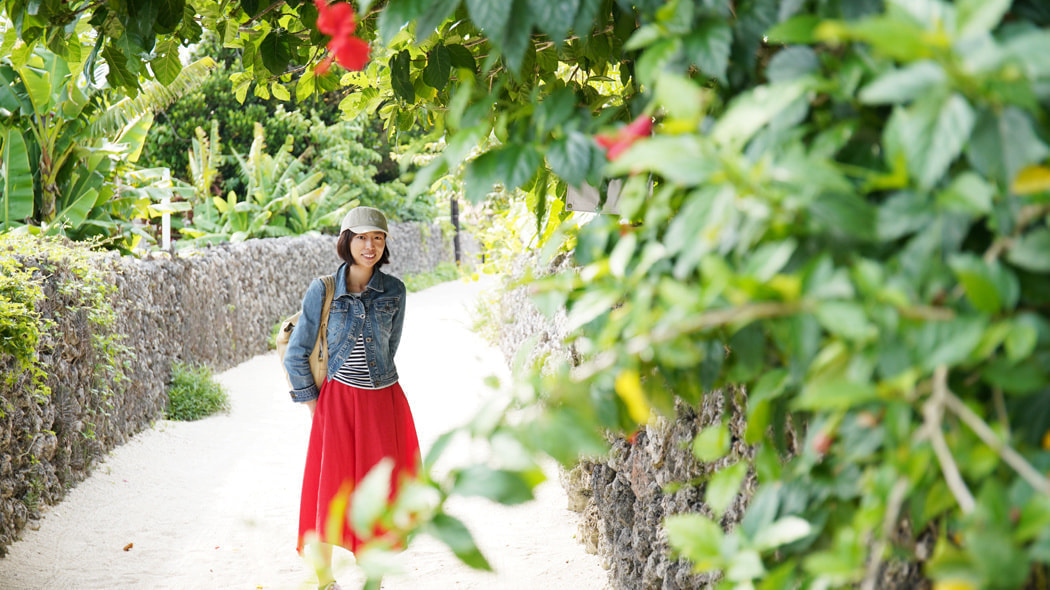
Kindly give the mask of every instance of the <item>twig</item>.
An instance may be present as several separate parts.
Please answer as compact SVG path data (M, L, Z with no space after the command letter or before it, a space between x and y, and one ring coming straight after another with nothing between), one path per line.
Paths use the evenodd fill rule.
M882 561L882 555L885 551L887 541L893 533L893 529L896 525L898 518L908 486L908 480L902 477L897 480L888 499L882 527L882 535L874 547L869 560L866 574L861 586L861 590L875 590L880 565Z
M1050 480L1034 468L1015 450L1000 439L983 420L950 391L945 390L945 406L958 416L981 440L991 448L1026 481L1037 491L1050 496Z
M976 504L974 497L965 484L944 438L942 427L943 412L949 393L947 386L947 368L942 365L935 369L933 379L933 391L930 397L923 406L924 428L940 464L946 483L964 514L972 512Z

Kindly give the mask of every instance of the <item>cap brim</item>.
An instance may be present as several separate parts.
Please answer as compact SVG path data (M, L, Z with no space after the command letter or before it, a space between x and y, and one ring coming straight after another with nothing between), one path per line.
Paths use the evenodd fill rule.
M387 234L387 230L373 225L362 225L358 226L344 228L344 231L348 229L349 230L356 234L360 234L374 231L378 231Z

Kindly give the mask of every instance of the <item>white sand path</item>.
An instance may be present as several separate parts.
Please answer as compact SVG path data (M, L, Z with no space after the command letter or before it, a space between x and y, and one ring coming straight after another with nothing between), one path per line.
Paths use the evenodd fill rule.
M295 550L299 490L309 427L308 411L289 402L286 384L274 352L256 357L217 376L231 396L232 412L191 423L162 421L110 453L91 476L72 490L61 504L48 509L37 530L27 530L0 562L0 589L295 589L315 587L315 579ZM403 554L404 574L383 579L385 589L549 589L600 590L608 587L606 573L576 539L578 516L566 509L565 495L552 469L550 479L537 489L537 500L515 507L503 507L482 499L455 498L448 510L467 524L496 572L479 572L462 565L441 543L422 535ZM492 391L482 382L490 374L505 378L508 373L501 354L470 331L470 310L477 295L490 284L455 281L410 295L404 335L397 361L403 387L413 410L424 455L438 435L466 421ZM364 580L348 552L336 551L336 573L344 589L359 588Z

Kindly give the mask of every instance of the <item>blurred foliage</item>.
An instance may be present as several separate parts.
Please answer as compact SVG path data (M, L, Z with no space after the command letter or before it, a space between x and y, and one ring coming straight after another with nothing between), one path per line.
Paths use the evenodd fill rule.
M463 270L452 262L441 262L432 271L423 273L416 273L406 274L403 278L406 287L409 292L416 292L421 291L433 286L458 279L463 277Z

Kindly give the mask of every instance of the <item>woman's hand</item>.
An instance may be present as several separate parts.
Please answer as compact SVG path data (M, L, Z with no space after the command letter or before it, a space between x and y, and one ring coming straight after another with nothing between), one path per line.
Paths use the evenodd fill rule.
M307 407L308 407L310 411L311 417L313 416L316 409L316 407L317 401L315 400L310 400L312 401L304 402Z

